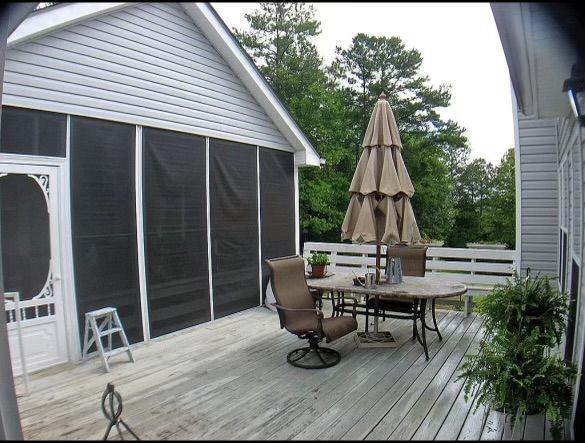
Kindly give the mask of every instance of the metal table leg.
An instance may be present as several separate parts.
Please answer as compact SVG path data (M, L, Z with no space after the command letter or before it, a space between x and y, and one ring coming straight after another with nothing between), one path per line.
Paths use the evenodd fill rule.
M379 304L379 297L377 296L375 296L375 304L374 311L375 315L374 322L374 334L376 334L379 332L378 327Z
M418 327L416 330L416 335L417 339L423 347L425 354L426 360L430 360L429 359L428 349L426 341L426 329L428 329L426 322L425 316L426 312L426 299L421 299L419 300L415 300L415 311L416 311L417 304L418 305L418 317L421 322L421 334L418 333ZM416 318L417 313L415 312L415 316Z
M436 332L438 336L439 340L442 340L442 337L438 328L438 326L436 320L436 316L435 309L436 299L432 299L431 308L432 313L432 317L434 328L429 327L425 322L426 329Z

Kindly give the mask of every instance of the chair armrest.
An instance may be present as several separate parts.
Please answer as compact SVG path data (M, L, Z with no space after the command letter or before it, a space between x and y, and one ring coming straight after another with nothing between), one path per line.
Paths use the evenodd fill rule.
M318 317L323 318L324 315L323 312L316 308L290 308L284 307L276 303L272 303L270 304L274 306L278 309L286 311L295 312L311 312L316 313Z
M315 314L317 318L317 331L322 334L323 332L322 322L324 315L322 311L316 308L310 309L312 308L287 308L277 304L278 303L271 303L271 305L275 306L278 310L292 312L311 312ZM281 317L281 329L284 325L283 321ZM355 312L355 307L354 310Z

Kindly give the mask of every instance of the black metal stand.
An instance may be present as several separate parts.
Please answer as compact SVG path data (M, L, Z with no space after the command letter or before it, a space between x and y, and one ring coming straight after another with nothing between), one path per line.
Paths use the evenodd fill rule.
M426 329L437 333L439 340L443 340L439 331L436 319L435 306L435 299L431 299L431 309L433 328L426 323L426 311L427 299L414 299L410 309L399 314L395 314L384 311L380 312L378 297L376 296L373 304L374 312L369 312L371 307L369 301L370 297L366 294L366 303L357 305L361 308L365 310L357 310L357 314L366 315L366 320L365 331L368 332L368 327L369 317L385 317L397 319L404 319L413 320L413 339L417 339L424 349L426 359L429 359L428 349L426 341ZM337 291L336 294L332 294L332 317L341 315L345 312L349 312L342 298L342 293ZM417 325L417 320L420 320L421 324L420 333ZM335 303L336 296L337 294L337 303Z
M109 421L107 429L102 440L107 440L107 439L112 428L115 424L120 440L124 440L120 426L120 424L124 426L129 433L137 440L141 440L124 421L120 418L123 408L122 399L119 393L115 391L113 384L108 383L105 391L102 396L101 405L103 414ZM106 408L106 402L109 406L109 412ZM117 401L117 405L115 405L115 401Z
M298 337L300 338L309 340L309 346L291 351L287 356L288 363L296 367L307 369L321 369L330 367L335 365L340 362L341 357L338 351L329 348L319 347L319 337L313 334L304 334ZM315 355L320 363L313 364L306 361Z

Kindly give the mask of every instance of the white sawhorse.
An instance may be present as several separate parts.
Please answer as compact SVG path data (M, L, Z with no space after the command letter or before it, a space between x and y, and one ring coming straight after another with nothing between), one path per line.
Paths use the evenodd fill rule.
M109 373L108 357L125 352L127 353L131 362L134 362L129 343L116 309L112 307L105 308L85 313L85 325L84 344L82 356L83 361L87 358L90 347L95 343L106 370ZM118 333L124 346L114 349L112 347L112 335L117 333ZM108 337L108 345L105 350L101 340L104 336ZM92 334L90 338L90 330Z

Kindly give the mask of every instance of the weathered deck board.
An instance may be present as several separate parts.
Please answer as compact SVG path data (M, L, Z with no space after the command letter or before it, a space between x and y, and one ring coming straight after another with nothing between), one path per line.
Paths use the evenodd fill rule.
M411 338L411 322L402 320L380 322L381 330L390 329L401 344L395 348L366 349L357 347L353 335L329 345L342 353L341 364L324 370L302 370L286 363L286 352L303 345L301 341L286 331L279 329L277 315L263 308L256 308L133 347L136 363L127 363L122 356L112 359L112 372L105 374L98 359L51 368L31 376L31 395L18 399L26 439L100 439L107 424L100 411L100 398L107 382L113 382L124 399L124 419L142 439L348 439L383 438L399 439L492 438L534 436L545 434L544 418L530 417L517 428L505 431L503 420L494 412L485 419L482 406L475 415L463 396L463 381L456 378L466 353L476 351L482 331L482 317L451 311L438 311L438 320L443 336L441 342L433 332L428 333L430 361L426 361L421 346ZM360 317L360 330L364 320Z

